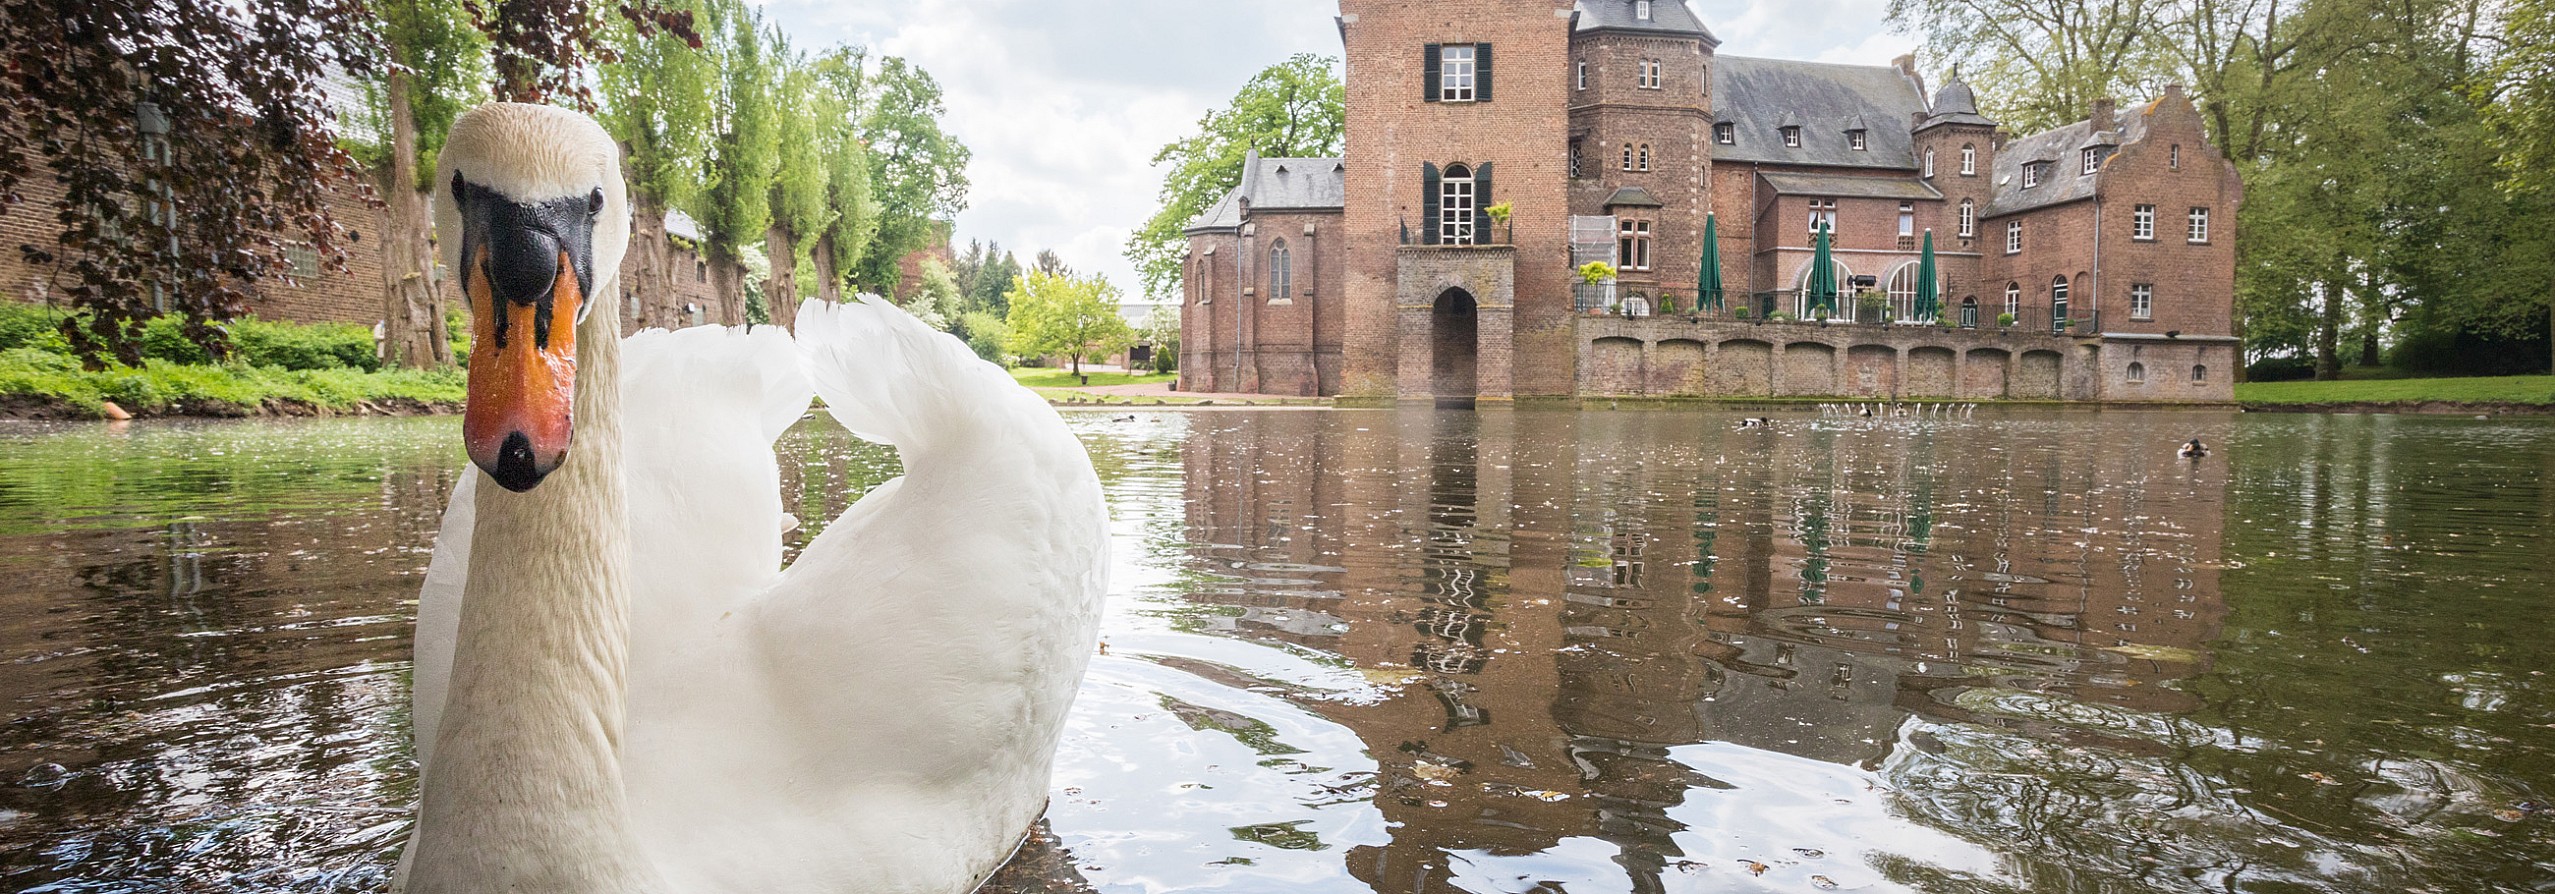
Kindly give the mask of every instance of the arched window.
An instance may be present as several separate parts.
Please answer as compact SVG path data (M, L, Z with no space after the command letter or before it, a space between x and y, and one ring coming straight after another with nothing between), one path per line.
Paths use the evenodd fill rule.
M2003 314L2019 317L2021 293L2018 283L2010 281L2006 287Z
M1924 151L1922 165L1922 177L1931 178L1935 176L1935 150L1929 147Z
M1636 293L1624 299L1622 306L1623 315L1629 317L1646 317L1652 314L1650 302L1645 295Z
M1831 320L1852 321L1857 310L1851 285L1853 275L1850 269L1842 260L1832 259L1831 264L1835 277L1836 294L1831 302L1826 304ZM1814 320L1818 299L1809 291L1813 263L1804 263L1796 274L1794 315L1802 320Z
M1979 306L1975 296L1966 296L1961 301L1960 308L1959 325L1966 329L1974 329L1978 327L1979 321Z
M1445 169L1440 182L1439 235L1441 244L1460 245L1473 243L1475 217L1474 182L1471 170L1463 164L1452 164Z
M2202 383L2208 381L2207 372L2207 367L2204 365L2196 365L2192 367L2191 377L2191 381L2195 383Z
M2145 368L2143 363L2133 361L2126 366L2126 381L2132 384L2142 384L2145 380Z
M1271 303L1292 300L1291 253L1284 239L1278 239L1269 248L1269 293L1266 299Z
M1974 145L1966 144L1961 148L1961 158L1960 173L1964 176L1974 176L1976 172L1976 150Z
M1628 171L1634 170L1634 144L1628 142L1623 144L1622 151L1621 170Z
M1649 144L1643 143L1638 145L1638 171L1651 171L1651 150Z
M1964 198L1959 206L1958 229L1958 235L1962 238L1970 238L1974 236L1975 230L1975 205L1972 199Z
M1919 266L1915 261L1902 264L1893 271L1887 283L1887 293L1892 321L1920 321L1916 313L1915 300L1921 280ZM1942 293L1938 275L1937 294Z
M2050 289L2051 327L2053 332L2063 330L2067 324L2069 291L2070 287L2067 277L2061 275L2053 278Z

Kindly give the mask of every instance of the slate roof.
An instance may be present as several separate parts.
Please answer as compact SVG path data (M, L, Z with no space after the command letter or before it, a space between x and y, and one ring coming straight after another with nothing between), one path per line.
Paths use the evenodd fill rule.
M1976 105L1974 91L1956 76L1937 93L1932 104L1932 109L1923 124L1915 129L1920 131L1940 125L1963 124L1993 127L1995 122L1981 114Z
M1712 68L1714 104L1718 121L1734 123L1735 145L1711 145L1714 160L1913 170L1916 166L1909 127L1915 114L1928 110L1916 82L1894 67L1845 65L1718 55ZM1851 150L1845 132L1859 122L1867 126L1867 150ZM1801 148L1784 147L1779 128L1795 121L1801 128Z
M1582 33L1600 30L1623 30L1698 36L1712 44L1720 43L1682 0L1653 0L1650 20L1637 18L1636 0L1579 0L1576 4L1576 31Z
M2090 120L2082 120L2043 132L2016 138L1997 150L1993 168L1992 197L1981 217L1996 217L2093 197L2098 175L2082 175L2080 150L2090 145L2116 145L2142 139L2146 128L2143 110L2120 115L2121 133L2107 134L2093 130ZM2042 161L2051 162L2048 175L2032 188L2023 188L2022 165Z
M1619 187L1601 204L1605 206L1629 206L1662 207L1663 203L1658 200L1642 187L1636 185Z
M1944 196L1931 186L1913 178L1798 174L1762 173L1760 176L1777 195L1872 198L1908 200L1940 200Z
M1188 224L1185 233L1237 228L1243 221L1243 207L1246 203L1252 211L1294 210L1338 210L1344 208L1344 168L1341 158L1261 158L1254 153L1247 154L1241 179L1233 189Z

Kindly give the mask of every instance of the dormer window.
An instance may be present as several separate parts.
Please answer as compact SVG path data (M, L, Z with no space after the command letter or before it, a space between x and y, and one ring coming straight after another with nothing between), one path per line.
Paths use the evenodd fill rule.
M1780 129L1784 145L1788 148L1801 148L1801 142L1800 128L1796 126L1787 126Z
M2081 165L2080 176L2090 176L2097 172L2103 157L2099 148L2087 148L2081 151Z
M1867 131L1858 129L1847 131L1848 142L1851 149L1858 151L1868 151L1867 138Z
M1714 138L1716 143L1723 145L1735 145L1735 124L1730 122L1722 122L1716 124L1714 128Z
M1652 0L1636 0L1635 5L1636 18L1643 21L1648 21L1652 19Z
M2023 188L2034 188L2039 184L2042 174L2042 168L2047 164L2044 162L2028 162L2023 165L2022 171L2023 181Z

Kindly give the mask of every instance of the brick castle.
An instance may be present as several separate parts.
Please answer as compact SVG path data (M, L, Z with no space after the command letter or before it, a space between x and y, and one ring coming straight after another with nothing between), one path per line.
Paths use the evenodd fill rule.
M2243 187L2179 85L2133 108L2097 100L2081 121L2017 138L1980 113L1971 90L1957 78L1930 93L1909 56L1882 67L1721 56L1712 33L1679 0L1340 0L1347 118L1345 158L1248 158L1239 184L1186 229L1181 389L1468 402L1542 396L1780 396L2208 402L2229 401L2240 353L2231 329L2235 217ZM1724 299L1697 306L1707 222L1717 244ZM1813 288L1814 233L1828 231L1838 296L1823 302ZM1936 309L1921 306L1918 270L1929 237L1938 269ZM1577 268L1593 260L1614 265L1612 282L1585 283Z

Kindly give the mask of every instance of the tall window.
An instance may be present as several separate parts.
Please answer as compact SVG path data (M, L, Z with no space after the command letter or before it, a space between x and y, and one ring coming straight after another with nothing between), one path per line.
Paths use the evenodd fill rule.
M1269 287L1268 302L1289 301L1293 297L1291 271L1291 253L1284 239L1278 239L1271 245L1269 252Z
M1974 176L1976 172L1976 150L1974 146L1965 144L1961 150L1960 174L1964 176Z
M2155 237L2155 228L2156 206L2148 203L2134 206L2133 213L2133 228L2132 239L2142 241L2152 241Z
M1583 176L1583 140L1574 137L1569 143L1569 177L1578 178Z
M1789 148L1799 148L1801 144L1800 128L1796 126L1781 127L1782 138L1785 146Z
M1647 270L1651 268L1652 238L1652 225L1650 221L1626 219L1619 222L1619 255L1624 270Z
M1575 89L1582 90L1587 89L1587 64L1583 61L1575 63Z
M1640 61L1639 74L1639 87L1646 89L1661 89L1663 82L1663 64L1660 60L1644 59Z
M2009 221L2006 230L2006 240L2005 253L2010 254L2018 254L2022 247L2022 224L2020 220Z
M1808 200L1808 232L1816 233L1824 229L1833 235L1835 231L1837 202L1833 199L1814 199Z
M1440 100L1445 101L1472 101L1476 95L1476 46L1469 44L1452 44L1442 46L1440 64Z
M1638 144L1637 164L1636 171L1651 171L1651 148L1647 143Z
M1716 143L1724 145L1735 145L1735 125L1729 121L1715 124L1714 135Z
M1634 144L1627 142L1622 145L1621 170L1628 171L1634 170Z
M1899 207L1898 230L1898 236L1903 239L1912 239L1915 234L1915 215L1913 202L1901 202Z
M1935 151L1930 147L1924 151L1922 161L1922 178L1932 178L1935 174Z
M2021 296L2021 291L2018 283L2009 281L2004 294L2003 315L2019 316Z
M1975 234L1975 208L1973 200L1964 197L1959 207L1958 228L1958 235L1962 238L1972 238Z
M2070 285L2064 274L2054 278L2050 287L2051 323L2053 332L2063 330L2067 322Z
M2209 209L2205 207L2192 207L2189 212L2188 243L2205 243L2209 241Z
M1962 299L1959 309L1959 325L1966 329L1976 329L1979 324L1979 305L1977 299L1973 296L1966 296Z
M1917 321L1915 301L1921 280L1919 264L1912 262L1901 265L1892 272L1886 286L1891 315L1889 319L1903 321ZM1938 295L1940 282L1938 274Z
M1850 149L1858 151L1868 151L1867 134L1865 130L1848 130L1847 134Z
M1441 244L1469 244L1473 242L1475 213L1474 182L1471 169L1461 164L1447 166L1440 183L1439 234Z
M2179 170L2180 148L2178 144L2174 144L2169 147L2169 170Z
M2130 315L2133 320L2151 320L2153 316L2153 285L2141 283L2130 285Z

